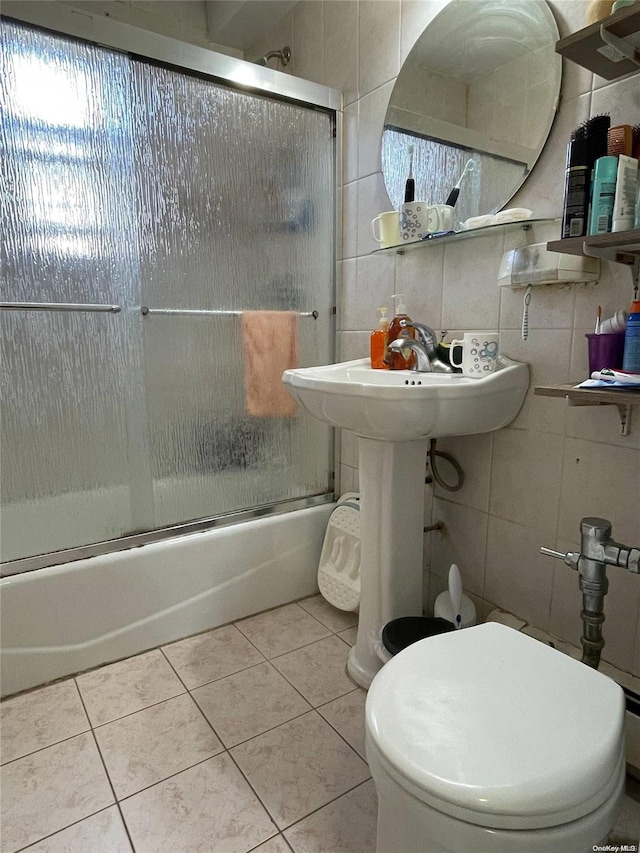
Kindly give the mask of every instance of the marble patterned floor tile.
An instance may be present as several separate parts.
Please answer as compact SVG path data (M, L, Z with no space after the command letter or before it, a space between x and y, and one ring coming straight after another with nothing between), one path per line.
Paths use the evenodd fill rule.
M358 687L357 689L329 703L317 708L318 711L341 736L366 760L365 743L365 712L366 692Z
M346 664L350 648L336 636L332 636L272 660L273 664L314 707L332 700L353 690L355 686L346 673Z
M68 738L89 730L90 726L74 680L70 679L3 701L0 705L0 749L1 763L5 763Z
M77 677L76 681L93 727L98 726L185 692L185 688L176 675L160 650L154 650L101 668Z
M369 771L366 764L316 712L312 711L230 750L231 754L274 819L280 829L284 829L369 778Z
M110 779L118 799L122 799L221 752L224 748L189 694L184 694L95 729L95 735Z
M608 838L608 843L617 846L634 844L638 845L640 841L640 802L635 801L631 796L625 794L622 799L617 817L616 822Z
M223 753L178 774L125 800L120 804L136 853L191 853L195 851L214 851L218 853L245 853L276 834L277 830L267 813L229 756Z
M264 661L264 657L232 624L162 647L168 659L188 688L192 689L247 668Z
M231 747L281 724L310 710L310 705L270 664L266 662L195 689L192 695L226 746Z
M356 626L340 632L339 631L338 636L351 646L355 645L357 637L357 626Z
M254 849L251 853L291 853L291 848L282 835L279 835Z
M23 853L133 853L119 810L116 806L112 806L65 829L25 849Z
M357 625L358 621L358 614L354 612L341 610L333 606L324 599L322 595L318 595L298 602L300 606L332 631L336 633Z
M54 833L114 803L114 798L92 734L84 733L41 750L3 766L0 770L2 845L2 853L11 853Z
M269 659L293 650L330 635L330 630L303 609L294 603L240 621L235 623L239 630Z
M377 801L374 783L370 780L344 795L285 831L285 836L296 853L365 853L365 851L375 851L376 843Z

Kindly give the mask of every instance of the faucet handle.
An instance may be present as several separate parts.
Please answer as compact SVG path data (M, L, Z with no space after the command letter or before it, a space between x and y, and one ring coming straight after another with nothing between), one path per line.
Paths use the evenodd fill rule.
M568 566L577 571L579 561L581 557L581 554L576 552L560 552L556 550L544 547L540 547L540 552L545 555L560 559Z

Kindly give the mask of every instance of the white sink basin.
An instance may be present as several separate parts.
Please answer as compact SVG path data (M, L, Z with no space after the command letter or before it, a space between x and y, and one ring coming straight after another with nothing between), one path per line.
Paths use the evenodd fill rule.
M465 378L460 374L419 373L408 371L373 370L368 359L284 371L283 378L293 396L310 414L332 426L352 430L359 436L388 441L402 441L486 432L501 428L513 420L522 405L529 382L528 365L499 356L498 367L494 373L480 379Z

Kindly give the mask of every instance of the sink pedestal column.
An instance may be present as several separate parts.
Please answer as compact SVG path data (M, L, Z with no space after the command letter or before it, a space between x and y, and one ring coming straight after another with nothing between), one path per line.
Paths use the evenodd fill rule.
M424 489L428 440L390 442L358 437L359 457L361 567L361 594L357 640L349 655L347 670L352 679L363 688L367 688L382 665L380 654L382 627L396 617L422 615L424 511Z

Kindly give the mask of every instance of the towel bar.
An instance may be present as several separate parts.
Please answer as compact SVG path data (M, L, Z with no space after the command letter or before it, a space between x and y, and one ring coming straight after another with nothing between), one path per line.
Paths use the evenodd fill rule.
M198 316L213 315L220 316L224 315L229 316L241 316L244 312L241 310L210 310L188 309L156 309L145 306L141 306L141 312L144 317L151 314L162 315L179 315ZM309 312L298 312L300 317L312 317L317 320L319 314L317 309Z
M95 304L87 303L48 303L26 302L22 303L12 302L0 302L0 310L36 311L53 311L111 313L117 313L121 311L120 306L116 305Z

